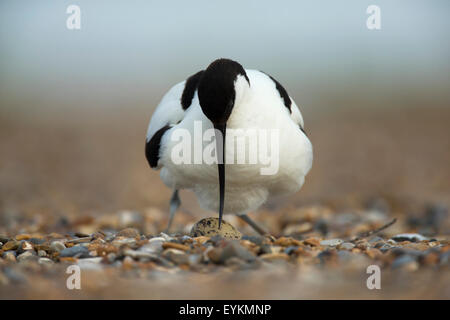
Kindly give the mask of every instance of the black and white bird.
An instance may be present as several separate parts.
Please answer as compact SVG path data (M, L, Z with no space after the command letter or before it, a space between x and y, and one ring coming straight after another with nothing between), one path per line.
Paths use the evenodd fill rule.
M160 177L167 186L173 189L170 205L169 229L176 211L180 204L178 189L190 189L195 193L202 208L219 212L219 226L224 214L236 214L247 222L259 233L267 233L249 218L247 213L258 208L271 196L291 194L300 189L312 165L313 158L312 145L304 130L304 123L300 110L281 84L272 77L261 71L244 69L239 63L228 59L218 59L211 63L207 68L196 73L186 80L175 85L167 92L153 114L147 132L145 154L152 169L161 169ZM278 163L278 170L273 174L261 174L262 163L228 163L228 156L234 159L240 155L232 148L228 148L229 132L233 129L245 129L234 131L232 139L240 135L245 130L251 128L257 130L276 130L278 134L277 149ZM211 129L215 131L216 163L197 162L181 163L174 161L173 156L178 140L172 137L179 129L194 135L195 123L200 123L203 130ZM200 141L202 149L212 142ZM264 149L273 147L263 145ZM270 139L266 139L268 145Z

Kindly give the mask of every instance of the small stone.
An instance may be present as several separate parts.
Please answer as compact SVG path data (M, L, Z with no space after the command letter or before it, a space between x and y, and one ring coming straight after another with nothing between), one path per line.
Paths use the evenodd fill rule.
M274 243L275 245L279 245L284 247L293 246L299 246L303 243L301 241L288 237L279 237Z
M265 241L265 237L261 236L249 236L245 235L240 239L250 241L259 246L263 245Z
M167 240L163 237L154 237L150 239L149 238L149 243L157 242L161 242L161 243L166 241Z
M18 262L22 262L28 260L35 259L36 257L31 251L27 251L17 256L17 260Z
M379 250L375 248L369 248L371 249L367 249L365 252L371 259L375 259L382 256L382 252Z
M38 250L38 252L37 252L39 257L46 257L47 255L46 251L42 250Z
M53 241L50 246L50 249L54 251L59 252L65 249L66 249L66 248L63 242L59 241Z
M342 243L340 246L339 244L339 249L348 250L350 250L354 248L356 246L352 243L348 242L346 242Z
M241 239L242 235L237 229L226 221L222 220L221 228L219 230L219 219L215 217L209 217L211 218L206 218L199 221L191 228L190 236L194 237L205 236L211 237L216 235L220 235L224 238L233 239Z
M146 244L139 248L138 251L155 254L158 254L162 252L163 250L162 243L164 242L154 241L153 242Z
M251 262L256 260L256 256L252 253L236 242L233 241L228 243L222 248L215 248L208 252L208 256L212 261L216 263L221 264L225 263L228 259L232 257L236 257L243 260L247 262Z
M184 242L191 243L193 242L192 237L185 235L184 234L181 238L181 242L186 243Z
M112 253L107 254L107 258L108 262L112 263L117 259L117 255L115 253L111 252Z
M80 245L77 245L70 248L67 248L61 251L59 256L63 258L66 257L70 257L81 258L90 257L88 248Z
M320 241L320 245L325 246L337 246L343 243L344 241L340 239L326 239L328 240L324 240Z
M297 246L290 246L286 248L284 252L285 254L289 255L297 252L297 251L299 247Z
M78 260L77 264L81 269L86 270L101 270L102 268L100 264L102 260L102 258L100 257L93 257L95 258L90 258L82 259Z
M135 263L134 262L133 258L132 258L129 256L128 256L123 259L122 267L126 270L129 270L133 268Z
M40 259L39 257L38 263L41 265L53 265L54 263L51 259L43 257L41 257Z
M20 242L15 240L10 240L3 245L2 250L5 251L14 250L18 249Z
M189 246L177 243L171 242L165 242L162 244L162 248L165 249L171 248L180 250L184 251L188 251L190 249Z
M138 230L134 228L126 228L122 230L116 235L118 236L128 238L134 238L140 236L140 234Z
M313 246L318 246L320 245L320 241L316 238L307 238L309 239L305 239L303 242L308 245Z
M384 240L384 239L378 236L375 236L373 237L367 242L372 243L383 242Z
M189 264L189 255L187 254L183 251L176 249L167 249L163 254L164 257L173 262L176 264L180 265L185 264Z
M6 261L15 262L16 262L16 255L15 251L5 251L2 256Z
M159 237L161 237L166 241L172 241L174 238L171 237L165 233L161 232L159 235Z
M59 258L59 260L61 263L66 263L70 264L77 263L77 258L71 257L63 257Z
M210 237L202 236L198 237L193 238L193 240L200 244L201 244L205 243L210 240Z
M405 234L400 234L392 237L391 239L395 241L396 242L410 241L411 242L418 242L426 240L428 240L428 238L416 233L403 233Z
M261 246L260 249L259 253L262 254L269 254L273 253L272 248L273 247L267 244L265 244Z
M260 256L260 258L266 261L283 260L289 260L289 255L285 253L267 253L269 254L264 254Z
M22 251L26 251L33 250L33 247L31 243L26 241L24 241L20 244L20 248Z
M27 234L20 234L18 235L14 238L18 241L25 240L29 240L31 237L31 235Z
M126 249L123 253L127 256L132 258L139 259L155 259L159 257L155 254L148 252L134 250L130 249Z

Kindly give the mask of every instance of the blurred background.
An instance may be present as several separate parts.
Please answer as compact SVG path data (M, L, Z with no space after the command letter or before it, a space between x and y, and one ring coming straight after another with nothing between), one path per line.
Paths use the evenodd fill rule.
M157 234L166 226L170 190L159 180L159 172L151 171L144 156L145 136L149 119L161 98L169 88L221 57L237 60L246 68L263 70L279 80L301 108L308 134L314 146L314 164L302 190L289 198L271 200L253 216L276 234L287 233L288 221L298 222L299 217L319 226L328 225L329 230L312 233L317 237L350 237L398 217L400 221L388 229L386 239L401 232L419 232L431 237L443 237L441 264L448 263L448 251L450 188L450 2L443 0L250 1L190 1L70 0L46 1L1 0L0 5L0 233L12 237L21 232L42 235L53 232L64 234L91 234L106 224L118 230L130 225L139 228L142 234ZM419 279L414 260L411 276L402 270L390 276L388 268L383 269L383 291L373 292L365 289L366 265L374 262L366 259L341 263L349 273L334 273L329 269L301 264L297 276L275 268L275 277L251 271L246 274L225 272L229 277L191 272L162 277L160 271L136 278L105 268L93 275L79 295L65 289L65 264L57 264L41 277L35 277L25 285L15 284L33 269L29 265L4 268L4 277L0 272L0 297L15 298L90 298L313 298L444 298L449 296L448 274L429 267ZM181 211L176 217L174 231L188 231L193 222L214 214L200 209L192 193L183 190ZM81 30L68 30L66 8L73 3L81 8ZM368 30L366 8L373 3L381 8L381 30ZM235 225L245 234L251 233L243 224ZM336 226L348 224L352 225L343 232Z
M0 212L3 222L27 212L46 212L54 214L105 212L126 209L140 210L152 206L166 210L170 192L159 180L158 173L150 170L144 156L145 135L149 119L162 96L170 87L206 66L216 58L225 57L239 61L244 67L264 70L280 81L303 110L307 131L314 146L315 162L302 191L290 198L268 204L269 208L356 197L377 197L449 203L450 187L450 58L450 25L448 1L344 1L250 1L102 1L98 0L56 1L3 0L0 4ZM81 7L81 30L66 29L67 8L71 3ZM366 8L372 3L381 7L381 30L368 30ZM183 192L183 209L203 215L192 194Z

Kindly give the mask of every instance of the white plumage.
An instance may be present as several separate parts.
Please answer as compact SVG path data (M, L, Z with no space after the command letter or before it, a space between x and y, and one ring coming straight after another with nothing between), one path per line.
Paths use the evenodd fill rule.
M226 123L226 129L237 129L276 130L279 134L279 168L277 173L272 175L262 175L260 170L263 164L239 164L226 162L226 176L224 213L242 214L258 208L272 195L291 194L299 190L303 184L306 175L311 168L313 159L312 144L304 132L302 114L291 97L290 111L274 79L260 71L245 69L246 77L238 74L234 81L235 100L233 108ZM186 86L186 81L177 84L168 91L156 109L149 124L147 135L147 144L164 126L169 126L160 139L158 154L157 169L161 169L161 178L168 187L175 189L189 189L194 191L201 206L205 209L217 211L219 207L219 190L217 164L177 164L172 161L172 150L178 142L172 141L171 134L178 129L186 129L194 136L194 121L201 121L203 131L213 128L213 123L205 115L200 104L198 90L195 90L190 107L184 110L181 103L181 98ZM226 157L233 151L226 147ZM230 131L227 131L226 137L228 144ZM212 142L202 142L204 147ZM248 151L248 139L245 145Z

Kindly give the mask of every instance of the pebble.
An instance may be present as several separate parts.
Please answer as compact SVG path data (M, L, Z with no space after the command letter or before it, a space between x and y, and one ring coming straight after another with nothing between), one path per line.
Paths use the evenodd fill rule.
M20 249L23 251L27 251L32 250L34 249L31 243L26 241L23 241L20 245Z
M318 239L314 238L309 238L304 240L304 243L311 246L318 246L320 245L320 241Z
M324 240L320 241L320 245L325 246L337 246L343 243L344 241L340 239L326 239L328 240Z
M294 239L290 237L279 237L274 243L274 245L277 245L285 247L290 246L298 246L302 244L302 242L298 240Z
M272 247L270 245L266 244L265 244L260 247L260 253L263 254L268 254L273 253L272 251Z
M138 259L154 259L159 257L155 254L148 252L140 251L129 249L128 249L123 252L126 256Z
M158 235L161 237L166 241L170 241L174 239L175 238L173 238L166 234L162 232Z
M129 238L134 238L140 236L140 234L138 230L134 228L126 228L122 230L115 236Z
M176 264L181 265L186 264L190 264L189 255L187 254L183 251L176 249L169 249L164 251L163 256Z
M80 245L78 245L68 248L66 248L61 251L59 256L63 258L66 257L71 257L82 258L89 257L89 249L85 247Z
M25 252L17 256L17 260L18 262L22 262L28 260L36 259L36 257L32 252L28 251Z
M396 242L410 241L411 242L418 242L426 240L428 240L428 238L416 233L402 233L404 234L399 234L392 237L391 239L395 241Z
M208 257L214 262L219 264L223 264L224 262L232 257L236 257L244 261L249 262L256 260L256 256L252 253L246 249L237 242L232 241L227 243L225 247L221 248L214 248L208 252Z
M153 241L153 242L146 244L139 248L138 251L146 252L149 253L158 254L162 252L163 250L162 243L164 242L160 241Z
M95 258L91 258L81 259L77 261L77 264L81 269L86 270L101 270L103 269L101 265L100 264L102 260L102 258L100 257L93 257Z
M59 252L65 249L66 249L66 247L63 242L59 241L54 241L50 244L50 248L54 251Z
M27 234L18 234L20 235L16 235L15 239L18 241L25 240L29 240L31 237L31 235Z
M3 245L2 250L5 251L14 250L18 249L20 242L15 240L11 240L9 241L8 241Z
M249 236L245 235L240 239L250 241L255 244L259 246L262 246L265 241L265 237L261 236Z
M16 262L16 255L15 251L4 251L2 255L3 259L4 259L11 262Z
M39 257L38 263L41 265L52 265L54 264L53 260L49 259L50 258L41 257L40 259Z
M289 260L289 255L285 253L267 253L269 254L264 254L260 256L260 258L266 261L280 260Z
M180 250L184 251L188 251L190 249L189 246L177 243L171 242L165 242L161 244L163 249L171 248Z
M374 236L376 237L373 237L367 242L371 243L384 242L384 239L378 236Z
M210 217L201 220L196 223L192 228L190 234L191 237L207 236L211 237L217 235L219 235L224 238L233 239L241 239L242 235L236 228L224 220L222 221L221 228L218 228L219 224L219 219L215 217Z
M42 250L38 250L38 252L37 252L39 257L46 257L47 255L46 251Z
M354 248L355 246L355 244L349 242L345 242L340 245L339 246L340 249L346 250L350 250Z

